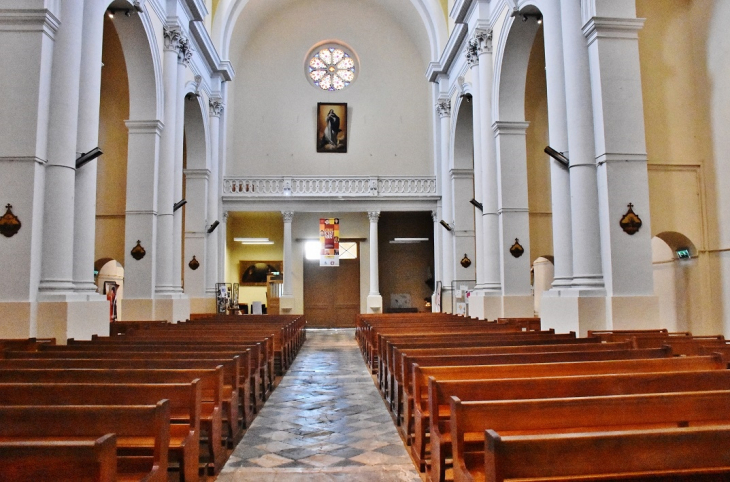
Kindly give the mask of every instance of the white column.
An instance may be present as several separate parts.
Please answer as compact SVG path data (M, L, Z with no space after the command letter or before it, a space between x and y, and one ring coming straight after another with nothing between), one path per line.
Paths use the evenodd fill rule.
M550 0L542 6L545 46L546 80L548 107L549 137L550 146L558 151L568 155L568 139L563 44L560 13L560 0ZM568 288L572 282L572 236L570 194L570 177L568 168L549 157L551 178L552 223L553 239L554 273L553 289Z
M183 263L185 293L189 296L191 305L191 313L209 313L214 311L214 305L206 296L206 286L205 282L207 266L206 255L207 250L206 241L206 227L208 186L210 179L210 171L206 169L188 169L184 171L186 182L186 188L185 197L188 202L185 211L185 256ZM193 256L198 264L194 271L190 266Z
M219 219L219 195L220 187L219 176L220 122L224 109L224 105L220 96L213 96L209 101L209 120L211 145L210 170L210 176L208 182L207 217L207 227ZM218 269L219 265L218 259L219 245L218 236L221 231L217 229L212 233L207 234L205 264L206 282L206 294L215 299L215 283L220 282Z
M484 167L482 157L483 151L481 147L482 139L482 125L480 105L482 101L483 91L481 87L481 79L479 67L479 57L476 48L477 42L473 39L468 42L465 54L471 76L471 81L473 90L472 99L473 121L473 163L474 185L474 198L481 203L483 199L483 171ZM487 265L483 235L483 216L478 212L474 215L475 241L475 276L477 289L482 291L485 278L485 269ZM481 312L471 315L483 318Z
M450 159L451 115L451 101L446 98L440 98L436 105L436 110L440 118L440 169L441 207L442 219L453 226L454 222L453 195L451 188ZM442 259L441 280L444 288L450 288L454 275L454 259L453 232L446 231L443 227L439 227L443 232L441 238L442 242L441 261Z
M380 211L370 211L368 214L369 223L370 263L370 268L369 272L370 276L370 288L367 300L367 312L382 312L382 297L379 292L379 274L378 235L378 223Z
M479 90L478 117L480 121L480 140L482 173L481 171L482 199L477 199L483 204L482 219L482 251L483 249L482 290L497 292L501 290L500 271L499 197L498 184L498 174L495 135L492 129L493 119L492 110L493 82L492 29L477 29L471 42L470 46L478 56L479 80Z
M432 311L437 312L436 307L437 289L439 289L439 282L441 285L441 289L443 292L442 264L444 255L443 254L444 247L442 243L442 237L441 232L443 229L440 224L440 220L441 218L439 214L441 207L431 212L431 215L433 224L434 246L434 292L431 297Z
M64 299L54 298L54 294L67 295L73 292L74 194L79 95L80 65L82 48L83 16L77 10L84 6L69 2L62 2L60 14L61 25L56 36L52 72L50 116L47 140L47 162L45 170L45 197L43 222L41 274L39 293L40 300Z
M183 155L185 112L185 95L186 69L192 57L192 49L187 41L185 42L178 57L177 88L176 106L174 172L173 204L183 199ZM182 225L184 208L173 213L173 245L172 265L173 277L173 292L182 293L182 268L183 238Z
M572 0L562 0L561 5L565 75L565 81L570 169L570 182L573 247L573 276L572 287L580 290L595 289L602 289L604 285L601 263L600 240L598 217L598 197L593 126L593 114L587 44L581 30L581 8L579 3Z
M220 224L216 231L218 235L217 239L219 244L218 255L218 271L220 282L226 281L227 240L227 222L229 215L229 211L223 211L220 220Z
M283 294L280 299L280 310L290 312L294 307L294 300L292 284L293 284L293 265L292 242L292 222L294 213L289 211L282 211L282 215L284 224L283 268Z
M157 295L170 295L174 293L173 259L174 255L174 239L173 204L177 201L173 198L175 193L176 135L176 129L178 97L178 60L183 51L183 47L187 40L177 27L172 28L164 27L163 33L165 45L163 53L164 125L160 145L157 209L157 268L156 291Z
M105 5L95 2L88 1L84 3L83 18L83 35L80 68L80 92L78 112L77 152L84 153L98 146L99 119L104 15ZM94 293L96 289L94 282L93 266L95 261L95 229L97 164L97 158L76 171L75 180L74 264L73 275L76 292Z
M606 326L616 328L654 328L660 326L658 299L654 296L648 180L638 39L638 32L643 26L643 19L637 19L633 2L607 2L603 0L593 0L584 12L583 32L587 40L592 98L595 145L594 155L598 166L598 197L603 270L608 298L606 302ZM619 223L630 207L643 221L641 228L633 234L624 232ZM588 11L594 16L586 19Z

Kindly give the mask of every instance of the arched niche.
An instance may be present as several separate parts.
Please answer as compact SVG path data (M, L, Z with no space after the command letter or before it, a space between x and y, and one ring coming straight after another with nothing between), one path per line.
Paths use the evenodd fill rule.
M697 268L697 250L693 242L683 234L676 232L662 232L652 238L652 251L653 273L655 295L659 298L659 309L662 326L671 331L696 331L701 328L699 317L700 287L699 272ZM705 332L696 334L710 334Z

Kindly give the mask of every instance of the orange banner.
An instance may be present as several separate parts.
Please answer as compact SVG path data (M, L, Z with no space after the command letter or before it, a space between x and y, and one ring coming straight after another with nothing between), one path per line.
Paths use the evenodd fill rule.
M339 218L320 218L320 243L321 247L320 260L320 266L339 266Z

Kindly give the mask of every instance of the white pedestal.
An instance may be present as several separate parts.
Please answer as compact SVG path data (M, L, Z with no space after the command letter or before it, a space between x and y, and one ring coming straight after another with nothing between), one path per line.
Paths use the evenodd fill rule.
M367 299L367 313L382 313L382 295L369 295Z
M295 305L295 300L294 296L290 295L280 296L279 303L280 312L284 312L289 313L294 309Z
M55 337L57 344L65 344L68 338L88 340L95 334L102 336L109 336L110 313L109 303L103 296L93 295L84 300L42 301L37 303L37 337L42 338Z
M659 316L659 299L655 296L613 296L606 299L606 313L607 325L611 325L611 329L649 329L666 328L661 323Z
M194 297L189 299L190 301L190 313L195 313L216 314L216 301L214 297L193 298Z
M155 320L165 320L171 323L175 323L186 320L190 318L190 301L188 297L184 295L167 298L159 298L154 300L154 304Z
M606 329L606 303L605 292L598 290L594 292L588 291L571 290L553 290L545 291L542 296L540 318L543 329L554 328L556 333L567 333L573 331L580 337L585 337L588 330L599 330Z
M468 314L470 317L485 320L495 320L502 316L502 297L499 293L491 294L488 292L480 292L476 291L471 293L469 300L469 310Z

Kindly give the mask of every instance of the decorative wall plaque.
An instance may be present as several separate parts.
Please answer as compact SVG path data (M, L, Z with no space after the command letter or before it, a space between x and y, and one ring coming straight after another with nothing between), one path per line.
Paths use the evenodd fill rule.
M633 204L629 202L628 206L628 210L625 215L621 218L620 223L621 228L628 234L632 235L639 231L643 223L638 215L634 213L633 209Z
M7 237L12 237L18 232L21 227L21 223L18 218L18 217L13 214L11 204L6 204L6 212L0 219L0 233Z
M509 250L513 257L517 258L521 257L524 252L524 250L523 246L519 243L519 239L515 237L515 243L511 246Z
M192 258L193 259L189 262L188 266L189 264L190 269L195 270L199 267L200 263L199 262L196 258L194 254Z
M466 253L465 254L463 258L462 258L460 262L461 264L464 268L468 268L471 264L471 260L468 257Z
M139 241L138 239L136 246L132 248L131 252L130 253L135 260L140 260L146 255L146 251L145 250L141 245L140 239Z

